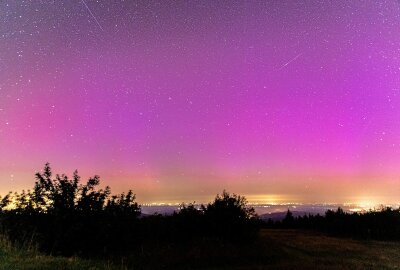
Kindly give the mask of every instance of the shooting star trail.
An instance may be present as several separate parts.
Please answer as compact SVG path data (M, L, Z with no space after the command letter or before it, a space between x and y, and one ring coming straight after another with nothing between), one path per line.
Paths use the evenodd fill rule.
M304 54L302 53L301 53L297 55L293 58L284 64L278 69L277 69L278 71L284 68L294 61L302 55Z
M99 22L91 11L90 9L84 0L81 0L83 4L84 4L86 8L97 24L102 31L104 31L104 30L100 24Z

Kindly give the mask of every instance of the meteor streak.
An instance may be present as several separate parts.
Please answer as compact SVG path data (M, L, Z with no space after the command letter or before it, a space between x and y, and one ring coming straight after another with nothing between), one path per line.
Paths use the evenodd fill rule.
M100 24L99 22L91 11L90 9L84 0L82 0L82 2L85 6L88 11L95 21L101 30L104 31L104 30Z
M278 70L280 70L284 68L294 61L302 55L304 53L301 53L297 55L293 58L281 66Z

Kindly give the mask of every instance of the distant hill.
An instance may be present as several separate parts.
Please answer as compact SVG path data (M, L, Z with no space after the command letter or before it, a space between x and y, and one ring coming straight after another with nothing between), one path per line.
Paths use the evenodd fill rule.
M280 221L284 219L286 215L287 211L283 211L285 212L280 212L268 213L260 215L259 216L260 219L266 221L269 219L273 220L274 221ZM324 213L315 212L297 211L291 211L294 217L297 217L306 215L310 214L314 215L318 214L322 214Z

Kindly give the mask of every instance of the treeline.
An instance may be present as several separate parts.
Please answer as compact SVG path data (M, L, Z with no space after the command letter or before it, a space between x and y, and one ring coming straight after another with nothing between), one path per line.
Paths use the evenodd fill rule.
M87 257L120 256L131 254L142 254L149 250L163 246L170 248L174 245L208 241L230 243L247 242L256 237L259 226L259 222L253 208L247 206L246 199L241 196L224 192L216 197L214 201L208 204L197 207L193 204L181 205L180 210L169 216L158 215L146 216L141 215L141 208L135 200L135 194L131 191L117 195L111 195L110 187L99 188L100 180L98 176L91 177L86 183L81 183L81 179L76 170L71 179L64 175L53 175L50 165L46 164L43 171L36 174L36 181L32 190L9 194L0 199L0 232L8 237L14 244L28 248L33 247L48 254L70 256L74 255Z
M364 239L389 240L400 240L400 209L395 209L388 207L383 207L378 210L372 210L365 212L355 212L349 213L344 211L340 207L336 210L330 210L326 211L325 215L307 215L296 217L294 217L292 212L289 209L285 217L282 221L272 221L270 218L264 225L266 228L279 228L302 229L315 230L330 234L331 235L357 238Z
M355 237L365 239L400 240L400 209L383 208L379 211L371 211L363 213L346 213L340 207L337 211L329 210L323 215L308 215L295 217L289 210L282 221L271 221L263 222L259 220L253 208L249 207L245 198L225 191L207 205L184 204L172 215L142 215L140 206L136 201L135 194L131 191L113 196L109 187L100 188L100 179L97 175L83 183L76 171L71 178L65 175L53 174L49 164L46 164L43 171L35 175L36 180L33 189L19 193L10 193L0 199L0 233L7 237L15 245L26 248L35 248L42 252L53 255L118 258L134 254L134 258L146 258L152 260L155 250L162 251L178 247L182 249L200 247L197 252L201 253L213 246L216 253L210 257L218 257L228 246L235 247L227 253L235 252L240 253L244 246L255 244L260 227L273 228L316 230L337 236ZM164 255L160 258L169 258Z

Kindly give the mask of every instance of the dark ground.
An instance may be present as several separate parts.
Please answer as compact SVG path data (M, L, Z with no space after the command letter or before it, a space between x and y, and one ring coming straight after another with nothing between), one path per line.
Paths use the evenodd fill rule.
M257 244L252 245L234 246L204 242L194 246L161 248L141 255L139 259L129 259L116 261L113 265L107 261L98 261L59 257L45 256L32 252L23 251L14 249L5 241L1 241L0 258L0 269L113 269L243 269L349 269L353 270L360 269L400 269L400 242L363 241L341 238L335 238L314 232L290 230L264 230L260 231L261 237ZM127 264L126 260L131 262Z

